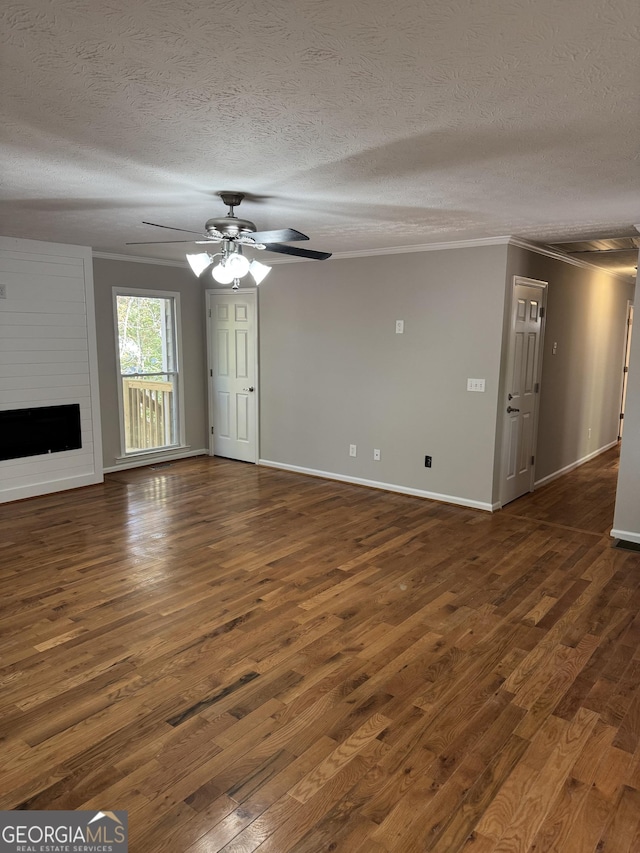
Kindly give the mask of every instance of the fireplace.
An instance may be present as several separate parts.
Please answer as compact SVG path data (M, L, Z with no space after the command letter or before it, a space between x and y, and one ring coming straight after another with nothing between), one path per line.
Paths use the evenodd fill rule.
M0 411L0 460L16 459L78 449L82 447L79 404L71 404Z

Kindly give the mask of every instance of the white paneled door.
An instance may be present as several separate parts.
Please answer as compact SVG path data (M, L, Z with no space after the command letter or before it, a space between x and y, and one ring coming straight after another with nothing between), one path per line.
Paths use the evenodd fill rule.
M512 307L508 351L508 366L503 415L502 468L500 503L504 505L526 493L533 490L538 402L539 396L546 283L515 276L513 286Z
M209 320L209 339L210 407L212 436L211 451L216 455L253 463L257 462L257 417L258 413L257 362L257 334L256 291L208 294Z

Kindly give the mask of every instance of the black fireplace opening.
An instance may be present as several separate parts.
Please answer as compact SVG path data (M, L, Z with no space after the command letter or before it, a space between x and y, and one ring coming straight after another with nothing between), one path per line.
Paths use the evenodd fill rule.
M0 411L0 460L8 460L82 448L79 404L64 405L28 408L4 411Z

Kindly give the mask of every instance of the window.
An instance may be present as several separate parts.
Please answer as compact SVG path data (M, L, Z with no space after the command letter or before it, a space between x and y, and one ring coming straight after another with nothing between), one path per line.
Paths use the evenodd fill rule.
M114 290L117 327L120 415L123 454L132 454L169 448L182 444L180 410L179 339L178 330L179 308L179 293L123 290Z

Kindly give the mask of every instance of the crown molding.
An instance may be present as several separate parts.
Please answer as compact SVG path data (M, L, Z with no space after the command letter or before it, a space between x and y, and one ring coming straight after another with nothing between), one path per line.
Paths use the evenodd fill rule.
M629 277L606 270L594 264L570 256L558 250L544 244L537 244L516 236L496 236L498 237L481 238L407 246L340 252L334 253L329 260L336 260L352 258L388 255L469 248L476 248L485 246L510 245L543 255L576 266L605 273L627 283ZM299 258L285 258L269 261L269 265L276 265L306 261Z
M509 245L539 254L574 266L605 273L628 284L629 276L615 273L581 259L575 258L559 250L543 244L538 244L516 236L499 236L494 237L403 246L358 250L334 253L329 260L334 260L449 250L501 245ZM187 261L179 261L118 254L96 251L92 251L92 257L101 259L150 264L188 269ZM269 259L269 267L292 263L305 263L313 259L287 257L285 258ZM640 224L636 226L640 232Z
M411 253L466 248L475 248L484 246L507 245L511 239L508 235L499 237L481 238L446 242L357 250L333 253L330 259L342 259ZM93 251L92 255L96 258L181 267L189 267L185 262ZM276 266L284 264L306 262L315 259L308 259L296 257L282 257L277 259L269 258L269 266Z
M333 253L329 260L336 260L353 258L436 251L452 249L469 248L475 248L484 246L507 245L511 237L505 236L485 238L478 238L465 240L379 248L357 250ZM268 265L279 265L289 263L295 263L313 259L306 259L289 257L270 261Z
M387 255L466 248L475 248L485 246L504 245L508 243L510 238L506 236L497 236L499 237L482 238L414 245L365 250L358 250L335 253L332 257L339 259L370 256Z
M111 253L96 251L92 251L92 257L101 259L151 264L165 266L169 266L188 269L188 263L185 261L179 261L136 256Z

